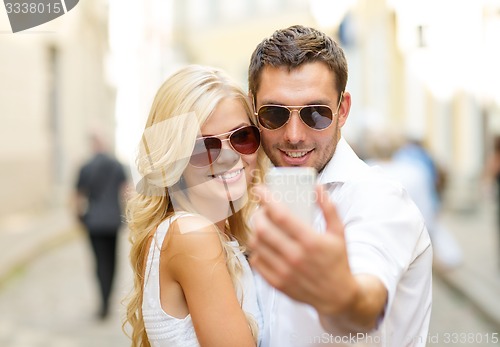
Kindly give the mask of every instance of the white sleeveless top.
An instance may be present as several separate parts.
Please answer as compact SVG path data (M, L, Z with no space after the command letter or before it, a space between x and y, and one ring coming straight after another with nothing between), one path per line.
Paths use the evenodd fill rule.
M163 241L171 223L180 216L175 215L161 223L158 227L155 233L155 238L151 243L148 254L146 270L146 277L144 287L142 310L147 336L152 347L199 347L199 345L193 325L190 314L181 320L168 314L162 309L160 299L160 286L159 277L160 251ZM239 248L237 240L229 242L242 266L243 271L240 279L241 287L244 291L242 307L247 314L252 315L259 327L260 332L263 325L261 311L258 303L254 280L249 264ZM242 297L238 291L238 298Z

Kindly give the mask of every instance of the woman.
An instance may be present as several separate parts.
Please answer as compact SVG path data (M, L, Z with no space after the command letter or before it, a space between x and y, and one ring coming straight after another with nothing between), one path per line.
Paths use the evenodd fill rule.
M129 202L127 211L131 236L131 261L134 272L134 291L127 309L127 321L132 327L132 346L255 346L261 318L249 265L243 253L249 230L245 222L255 205L248 187L261 179L263 156L259 153L260 133L252 119L251 106L243 91L220 70L198 66L188 66L169 77L160 88L154 100L142 139L137 160L137 168L142 178L137 187L139 192Z

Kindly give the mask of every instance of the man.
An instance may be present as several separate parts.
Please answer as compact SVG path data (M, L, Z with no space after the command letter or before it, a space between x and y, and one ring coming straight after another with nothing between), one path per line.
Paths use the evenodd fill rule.
M88 234L94 256L97 276L101 297L101 306L98 318L103 319L107 317L109 308L109 302L113 280L115 275L117 236L122 220L121 199L124 193L126 178L123 167L116 159L106 152L106 146L102 135L94 133L91 137L93 152L93 157L80 169L76 186L77 213Z
M276 32L258 45L252 56L249 71L249 87L259 121L263 148L275 166L312 166L318 171L319 210L314 225L304 225L281 204L271 202L268 191L260 188L261 207L253 220L255 234L251 244L251 264L272 288L262 283L262 306L265 322L262 345L275 347L355 344L366 346L425 346L431 308L431 279L432 251L429 237L420 213L401 185L386 178L377 170L369 167L359 159L340 134L349 114L352 96L345 90L347 79L347 63L342 50L331 38L312 28L294 26Z

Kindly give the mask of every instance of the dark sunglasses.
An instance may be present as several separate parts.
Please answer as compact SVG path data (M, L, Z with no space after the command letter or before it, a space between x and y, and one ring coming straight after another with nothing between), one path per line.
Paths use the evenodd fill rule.
M342 91L336 111L334 114L331 108L326 105L287 106L279 105L262 105L255 114L257 117L260 125L269 130L276 130L287 124L290 119L293 110L297 110L302 121L306 125L310 128L316 130L323 130L327 128L332 124L334 116L338 114L339 107L342 101L343 93Z
M208 166L218 159L222 150L222 141L229 141L231 148L239 154L248 155L256 152L260 145L260 132L259 128L253 125L248 125L229 132L213 136L207 136L196 139L194 149L189 162L192 166L200 168ZM228 138L221 139L219 138L226 136Z

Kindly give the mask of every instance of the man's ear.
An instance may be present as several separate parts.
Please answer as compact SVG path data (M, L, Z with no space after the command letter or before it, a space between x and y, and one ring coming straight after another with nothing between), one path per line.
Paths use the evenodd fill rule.
M341 103L339 108L337 117L339 118L338 121L339 127L342 127L345 123L349 115L351 104L351 96L349 92L344 92L343 95Z

